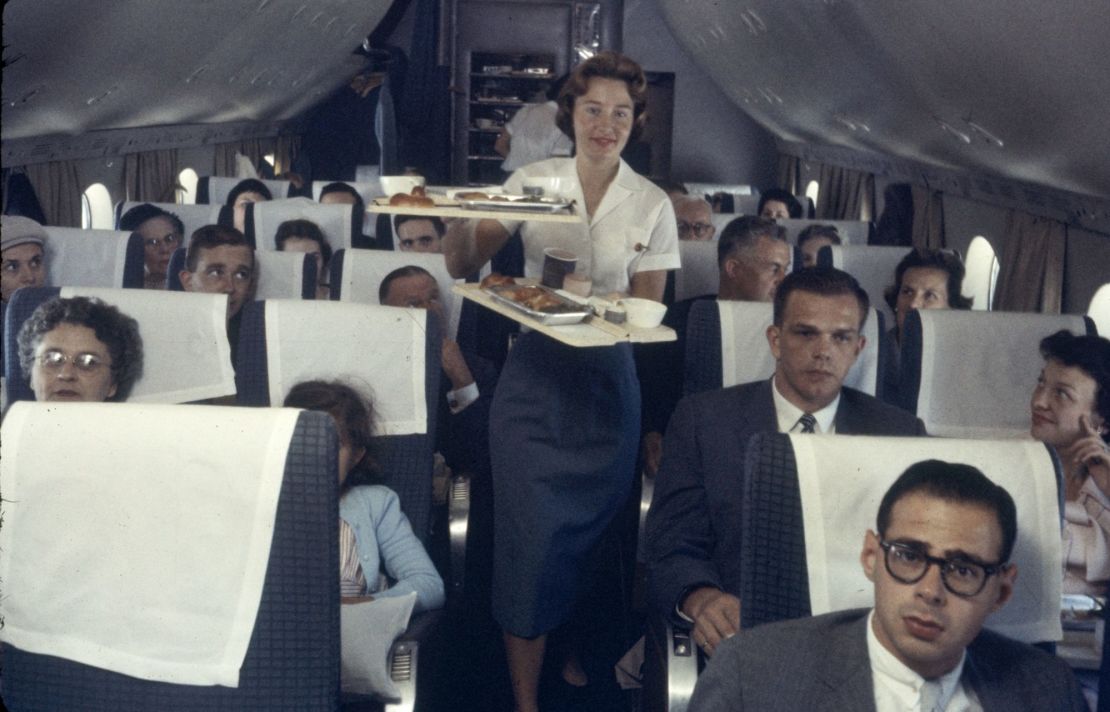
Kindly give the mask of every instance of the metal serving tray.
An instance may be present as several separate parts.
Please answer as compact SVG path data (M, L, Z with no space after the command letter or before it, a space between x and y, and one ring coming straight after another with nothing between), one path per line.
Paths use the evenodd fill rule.
M553 213L570 210L575 202L559 198L552 198L520 195L500 194L505 200L467 199L460 200L460 205L463 209L522 212Z
M545 325L555 326L579 323L593 314L589 309L559 295L555 291L541 285L516 286L510 285L497 285L484 289L493 299L514 309ZM546 293L556 298L560 304L551 311L540 311L534 310L505 295L505 292L516 290L533 290Z

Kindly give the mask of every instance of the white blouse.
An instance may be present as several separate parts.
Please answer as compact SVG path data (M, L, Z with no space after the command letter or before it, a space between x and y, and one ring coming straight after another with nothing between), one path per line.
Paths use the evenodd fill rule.
M640 271L667 270L680 268L676 219L671 202L662 190L635 172L622 159L618 172L593 215L579 223L501 221L502 225L511 235L519 226L524 244L525 276L541 277L545 247L556 247L574 253L578 259L575 271L589 275L593 281L593 294L604 295L614 292L629 293L631 276ZM527 165L517 170L503 186L507 193L523 193L523 180L535 177L560 177L568 180L568 189L560 191L564 197L575 200L578 212L584 212L585 201L579 181L574 158L554 158Z

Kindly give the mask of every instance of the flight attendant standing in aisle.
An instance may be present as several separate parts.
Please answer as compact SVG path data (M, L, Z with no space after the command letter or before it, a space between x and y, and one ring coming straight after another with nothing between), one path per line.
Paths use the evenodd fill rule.
M584 588L584 569L595 544L628 495L633 481L639 435L639 393L629 344L585 349L571 348L536 332L524 333L511 351L492 403L490 429L495 498L493 614L503 630L517 712L537 712L539 681L548 633L567 622ZM581 223L452 221L444 245L448 268L455 277L475 273L519 227L524 242L526 276L541 276L545 248L556 247L577 255L577 271L591 279L593 294L623 293L656 300L662 299L667 270L679 268L676 222L668 196L620 160L621 151L643 123L646 83L641 67L618 53L603 52L576 67L559 97L558 126L575 140L576 157L548 159L522 167L504 185L508 193L522 193L525 182L548 182L555 192L574 199L584 218Z

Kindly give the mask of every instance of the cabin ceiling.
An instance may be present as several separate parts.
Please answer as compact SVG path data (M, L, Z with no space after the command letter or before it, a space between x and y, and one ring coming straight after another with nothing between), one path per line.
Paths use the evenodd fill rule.
M243 121L278 121L292 118L328 95L363 65L353 51L381 20L393 0L224 0L93 2L74 0L8 0L3 9L3 140L58 134L74 135L96 130L179 124Z
M1110 198L1110 5L1104 0L973 0L798 0L790 3L779 0L656 0L674 36L737 106L779 137L811 144L840 146L1015 179L1089 195Z

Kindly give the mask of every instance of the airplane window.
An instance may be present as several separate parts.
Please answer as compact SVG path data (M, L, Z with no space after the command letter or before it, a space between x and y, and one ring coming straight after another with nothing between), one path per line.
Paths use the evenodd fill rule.
M819 185L816 180L812 180L806 185L805 196L811 201L812 205L816 206L818 201L819 189Z
M178 174L178 185L180 186L176 191L176 202L179 204L195 204L196 200L196 189L198 178L197 174L192 168L185 168Z
M106 187L100 183L95 183L87 188L82 195L82 229L113 229L113 208L110 195Z
M275 167L275 154L271 153L272 154L267 154L262 157L271 167Z
M1101 286L1093 296L1087 311L1087 315L1094 321L1099 335L1105 336L1110 335L1110 283L1106 283Z
M973 298L972 310L991 310L999 269L999 263L993 248L984 236L976 236L970 243L966 260L966 274L962 291L964 296Z

